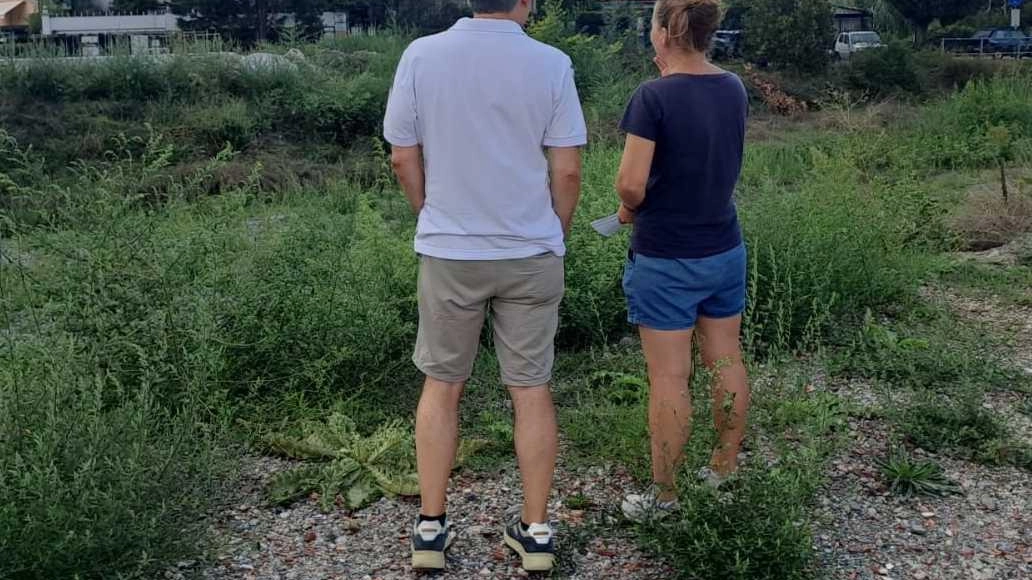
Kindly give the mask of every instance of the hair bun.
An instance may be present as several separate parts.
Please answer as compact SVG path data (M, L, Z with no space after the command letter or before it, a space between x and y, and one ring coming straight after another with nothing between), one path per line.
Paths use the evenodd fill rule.
M704 52L709 50L713 35L719 27L723 16L719 0L657 0L655 7L655 18L659 25L667 30L672 42L683 49Z

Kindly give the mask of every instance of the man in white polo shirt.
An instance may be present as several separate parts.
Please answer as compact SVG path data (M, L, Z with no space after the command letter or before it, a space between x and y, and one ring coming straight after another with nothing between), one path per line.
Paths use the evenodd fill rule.
M586 144L586 129L570 59L558 50L531 39L523 31L534 0L471 0L475 18L461 19L448 31L414 41L402 56L387 108L384 137L391 143L393 168L418 220L415 249L421 257L418 289L420 322L413 362L427 375L417 414L416 434L422 508L413 532L413 566L418 569L442 569L445 563L444 553L453 538L446 519L446 492L458 442L459 401L474 364L485 319L490 311L502 380L511 393L515 411L515 443L525 492L521 518L506 526L504 542L521 556L524 570L543 571L553 567L555 545L547 511L557 451L557 425L550 391L559 305L564 293L565 241L579 197L581 177L580 147Z

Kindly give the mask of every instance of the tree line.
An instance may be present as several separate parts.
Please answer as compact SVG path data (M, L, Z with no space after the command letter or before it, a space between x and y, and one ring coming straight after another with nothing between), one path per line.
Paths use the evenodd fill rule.
M186 29L212 31L246 44L265 39L273 39L281 28L278 14L295 13L298 33L304 37L318 36L322 31L321 14L326 11L348 11L352 24L369 27L397 26L418 30L442 29L469 11L466 0L114 0L112 7L116 11L137 12L159 10L168 5L178 15L190 17L181 24ZM754 49L763 56L819 64L823 57L812 60L818 51L826 51L828 38L831 34L831 0L726 0L727 15L734 27L752 28L760 37L754 36ZM987 8L987 0L851 0L848 4L889 13L908 23L915 35L915 40L920 41L935 21L946 27ZM554 0L571 14L601 10L601 0ZM96 9L96 0L71 0L65 5L74 10Z
M281 14L295 14L296 28L295 33L303 37L318 37L323 31L321 16L326 11L346 11L354 25L369 27L398 26L414 29L431 29L442 28L468 12L466 0L115 0L109 4L112 11L134 13L158 11L169 8L177 15L187 17L179 23L185 30L215 31L227 38L246 44L268 39L274 40L282 31ZM102 6L95 0L69 0L65 2L50 2L49 7L53 9L65 8L78 13L95 10Z

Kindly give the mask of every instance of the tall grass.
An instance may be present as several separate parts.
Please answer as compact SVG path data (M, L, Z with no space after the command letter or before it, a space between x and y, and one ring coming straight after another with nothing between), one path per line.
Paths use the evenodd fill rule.
M167 61L117 59L76 69L52 60L1 71L0 106L6 112L30 102L32 111L4 116L23 144L0 133L0 244L14 240L32 260L0 262L0 417L0 574L21 578L152 576L160 564L191 550L192 535L225 464L223 428L231 417L260 423L338 404L367 432L386 419L410 415L420 382L409 361L416 321L413 223L385 168L382 144L374 141L392 71L405 39L369 36L306 47L309 64L257 73L220 57L174 58ZM927 108L914 126L751 146L740 194L742 220L751 254L748 343L755 355L811 348L848 332L865 312L906 305L926 273L928 255L947 246L941 203L923 178L946 167L984 168L996 160L981 149L987 124L1006 124L1023 152L1032 122L1025 103L1029 79L1010 77L970 85L962 94ZM590 230L590 221L617 209L612 185L620 154L611 128L644 67L625 78L607 62L627 55L596 39L562 37L576 58L598 142L586 152L584 196L571 239L559 344L566 349L590 347L606 354L629 331L620 284L628 234L605 240ZM687 491L684 519L646 537L691 578L694 570L710 577L800 578L808 562L806 529L796 527L823 455L815 436L790 470L751 473L726 512L717 513L703 489ZM298 146L325 166L337 164L343 148L369 142L373 178L360 187L353 178L310 189L289 181L275 192L266 187L269 168L244 156L277 141ZM645 428L639 391L609 405L581 405L563 415L582 445L609 424L609 436L629 434L611 453L621 460L639 453ZM792 413L768 411L781 428L793 421L822 436L835 427L820 418L835 411L795 400ZM473 413L502 435L511 435L502 404ZM592 357L603 369L634 374L629 362ZM234 163L242 176L216 188L217 174ZM54 137L41 136L37 123L64 130Z

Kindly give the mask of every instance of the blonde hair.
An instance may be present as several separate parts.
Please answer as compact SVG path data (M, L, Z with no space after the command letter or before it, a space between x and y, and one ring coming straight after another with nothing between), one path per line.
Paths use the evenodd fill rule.
M705 52L709 50L712 39L722 20L722 10L719 0L657 0L654 10L654 17L659 26L666 29L672 42L682 49L699 52Z

